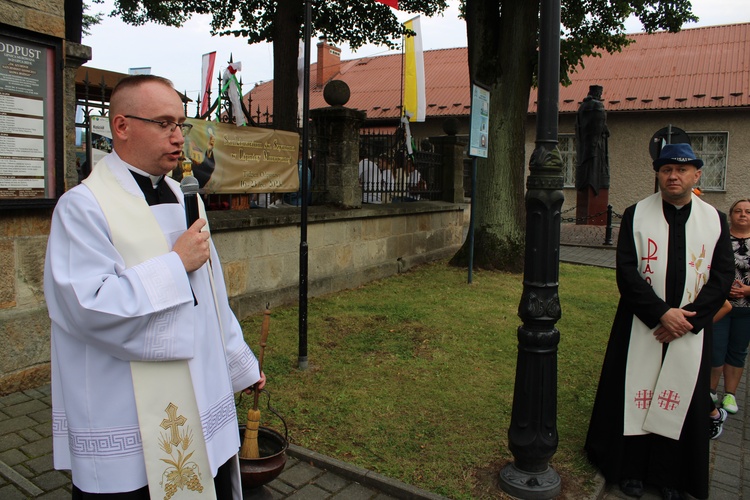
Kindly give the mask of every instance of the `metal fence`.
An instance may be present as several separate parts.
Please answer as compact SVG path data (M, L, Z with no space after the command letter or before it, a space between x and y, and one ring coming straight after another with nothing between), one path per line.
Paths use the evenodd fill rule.
M433 151L432 144L426 139L414 141L413 154L409 155L406 148L405 139L398 128L395 133L387 133L368 131L360 135L360 150L359 177L363 192L362 203L374 203L409 202L423 200L439 200L442 196L442 155Z

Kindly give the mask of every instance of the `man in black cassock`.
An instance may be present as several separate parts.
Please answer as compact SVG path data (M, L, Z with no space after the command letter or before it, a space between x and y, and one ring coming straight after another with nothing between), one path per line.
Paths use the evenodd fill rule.
M698 499L708 498L709 468L709 444L712 422L708 414L715 414L709 394L711 330L712 320L727 296L733 277L733 260L726 217L691 193L699 179L703 162L696 157L688 144L665 145L658 159L653 162L660 188L659 192L626 209L619 232L616 274L620 298L606 353L585 447L588 457L602 472L608 482L618 483L625 494L636 497L643 495L645 483L660 488L663 498L680 499L685 491ZM646 359L652 360L656 360L654 382L633 388L649 370ZM663 380L678 380L682 389L669 390L660 385ZM673 419L678 407L683 413L681 418Z

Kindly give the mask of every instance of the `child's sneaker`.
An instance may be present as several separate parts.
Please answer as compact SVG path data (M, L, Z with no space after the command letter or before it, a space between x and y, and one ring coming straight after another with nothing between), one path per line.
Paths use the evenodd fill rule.
M726 410L727 412L732 414L736 414L738 410L736 399L734 395L730 393L726 393L722 401L722 408Z
M712 400L715 406L718 402L718 396L717 392L713 391L710 391L710 395Z
M710 437L712 440L718 438L721 434L723 430L723 425L727 417L727 412L722 408L718 409L719 414L718 418L709 417L710 419Z

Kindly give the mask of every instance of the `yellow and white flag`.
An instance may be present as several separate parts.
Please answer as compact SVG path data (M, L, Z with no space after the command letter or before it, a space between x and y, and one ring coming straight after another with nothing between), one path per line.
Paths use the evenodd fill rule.
M404 94L403 98L404 114L411 121L424 121L426 109L425 86L424 60L421 31L420 17L418 16L404 23L406 28L416 33L416 36L406 37L404 44Z

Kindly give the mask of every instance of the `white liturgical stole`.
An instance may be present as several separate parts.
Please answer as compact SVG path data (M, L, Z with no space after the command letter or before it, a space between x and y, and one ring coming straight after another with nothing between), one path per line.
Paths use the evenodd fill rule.
M188 499L216 500L216 495L188 362L182 361L130 362L150 495L154 499ZM88 178L83 181L95 196L108 222L113 244L129 267L139 264L151 258L168 253L170 249L162 231L145 200L124 190L104 160L97 164Z
M673 439L679 439L698 376L703 350L703 331L687 334L670 342L662 363L662 345L653 334L658 327L650 329L634 314L628 353L625 387L624 435L658 434ZM661 194L657 193L636 204L633 225L633 232L640 276L649 283L658 297L666 300L666 279L669 238L669 225L664 217ZM722 230L718 212L712 207L693 195L691 211L685 227L686 243L685 270L685 287L679 307L693 302L704 284L708 281L714 248Z

